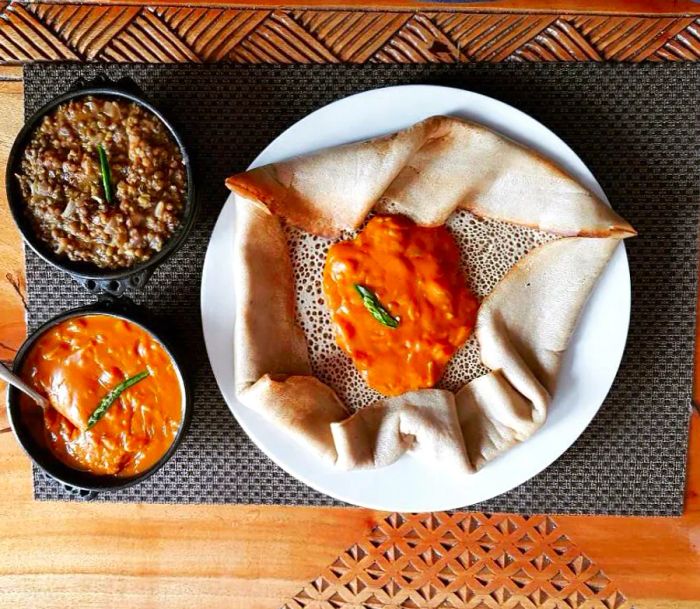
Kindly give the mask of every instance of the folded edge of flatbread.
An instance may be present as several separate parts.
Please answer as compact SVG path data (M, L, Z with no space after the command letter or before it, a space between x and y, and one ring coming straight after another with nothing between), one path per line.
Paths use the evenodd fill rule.
M234 333L234 371L236 392L241 403L255 410L311 448L325 461L334 463L337 457L330 428L331 423L346 418L349 413L331 388L312 376L305 335L295 319L294 277L286 239L279 218L262 212L252 204L238 206L237 212L234 256L236 305Z
M619 240L611 238L584 238L576 237L557 240L539 246L523 257L513 266L481 304L477 318L476 335L480 348L482 362L494 372L469 382L456 395L458 415L472 467L477 469L515 444L529 438L545 421L563 357L582 311L595 284L619 244Z
M228 188L271 213L310 233L333 237L345 229L354 229L361 225L370 210L405 214L420 225L434 226L442 224L456 208L464 208L475 214L566 236L624 237L636 234L634 229L593 193L545 157L481 125L452 117L435 116L388 136L323 150L313 154L267 165L231 176L225 181Z
M331 427L338 455L337 465L344 469L362 469L385 466L394 462L407 451L421 459L433 463L440 463L441 468L456 474L468 474L474 471L468 458L458 419L454 393L437 389L423 389L404 393L397 397L380 400L354 414L345 420L332 423Z

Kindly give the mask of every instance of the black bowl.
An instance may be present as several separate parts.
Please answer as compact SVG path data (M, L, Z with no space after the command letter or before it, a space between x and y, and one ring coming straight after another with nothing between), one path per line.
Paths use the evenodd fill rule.
M185 368L170 340L144 312L126 299L113 299L109 298L97 303L66 311L46 322L28 337L19 350L14 360L13 371L19 375L25 358L41 335L57 324L71 318L92 314L106 314L125 319L138 325L157 339L170 356L181 379L183 392L182 421L179 429L169 449L151 468L132 477L120 477L96 474L71 468L56 458L48 447L37 441L28 424L20 406L20 392L12 386L8 386L7 399L7 410L11 427L19 443L35 464L48 475L64 485L68 491L88 499L101 491L119 490L135 485L150 477L166 463L176 451L188 429L192 414L192 401Z
M121 295L129 288L139 288L144 285L156 267L177 251L184 242L194 223L196 214L196 201L192 165L181 138L171 123L145 97L133 80L126 78L115 82L101 76L91 82L77 81L71 90L53 99L28 119L15 140L8 159L6 175L6 191L10 209L15 222L26 243L42 258L50 264L66 273L91 292ZM185 209L179 228L164 245L163 249L144 262L125 269L114 270L102 269L89 263L75 262L56 254L36 236L29 221L24 212L25 205L16 175L20 173L21 157L32 134L44 117L62 103L88 95L125 100L138 104L157 117L165 126L180 149L187 174L187 192Z

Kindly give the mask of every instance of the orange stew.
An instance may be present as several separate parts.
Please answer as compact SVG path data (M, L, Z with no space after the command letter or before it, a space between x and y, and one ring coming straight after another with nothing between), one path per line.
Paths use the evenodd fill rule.
M140 326L121 318L108 315L92 314L66 320L46 331L32 347L22 367L22 378L50 400L51 406L44 412L42 429L46 444L61 461L74 468L107 475L130 476L140 473L155 464L171 445L181 424L183 400L181 380L169 354L155 338ZM95 424L88 428L88 420L106 394L127 379L145 371L149 373L147 377L122 392ZM28 413L37 408L29 398L22 396L22 410Z
M400 216L375 216L354 240L335 244L329 250L324 271L323 290L331 312L338 344L350 356L370 387L386 395L398 395L407 391L432 386L439 380L450 357L468 338L474 327L478 302L467 286L460 265L460 256L457 244L447 229L441 226L432 228L418 226L408 219ZM370 311L378 306L391 316L381 321ZM360 292L370 296L364 300Z

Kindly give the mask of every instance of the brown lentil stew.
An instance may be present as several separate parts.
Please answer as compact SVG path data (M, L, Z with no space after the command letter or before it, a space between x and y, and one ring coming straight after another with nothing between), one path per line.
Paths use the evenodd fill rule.
M163 123L152 113L135 103L122 100L86 96L62 104L44 118L33 134L23 153L18 178L28 217L38 238L56 253L73 261L87 262L105 269L127 268L146 261L161 250L180 225L186 202L187 179L181 151ZM104 147L109 165L113 195L111 205L105 199L98 149L100 144Z

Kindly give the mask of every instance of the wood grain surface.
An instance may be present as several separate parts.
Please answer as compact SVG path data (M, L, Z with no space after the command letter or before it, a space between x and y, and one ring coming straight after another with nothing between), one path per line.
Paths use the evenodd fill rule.
M658 12L638 15L545 10L525 13L507 9L497 10L489 3L469 6L435 3L436 9L402 0L395 8L360 9L356 7L307 9L245 8L218 1L217 6L176 2L155 2L148 5L112 1L99 3L0 2L0 63L13 64L34 61L201 62L230 61L249 63L422 62L495 61L697 61L700 57L700 3L681 3L689 11L668 16ZM662 3L647 3L657 12Z
M389 515L364 509L53 503L33 502L29 462L9 433L0 433L0 607L65 608L271 608L275 607L333 609L396 607L626 608L688 609L700 606L700 416L692 418L685 516L677 518L541 516L530 517L475 514ZM498 21L503 15L475 15L514 40L513 28L537 25L510 49L466 19L475 14L376 12L372 22L360 11L279 11L213 8L214 0L207 9L170 5L146 8L119 3L85 9L79 6L11 5L0 22L0 56L6 63L55 58L133 60L139 43L141 61L267 61L276 51L291 61L370 61L484 59L694 59L700 57L697 19L693 17L643 17L624 18L603 16L528 15L524 21ZM24 336L23 265L20 240L9 217L3 191L0 197L0 359L9 362ZM22 121L21 69L0 67L0 166ZM0 407L0 429L6 427L4 408ZM357 33L371 29L370 39ZM385 37L379 46L368 41Z

